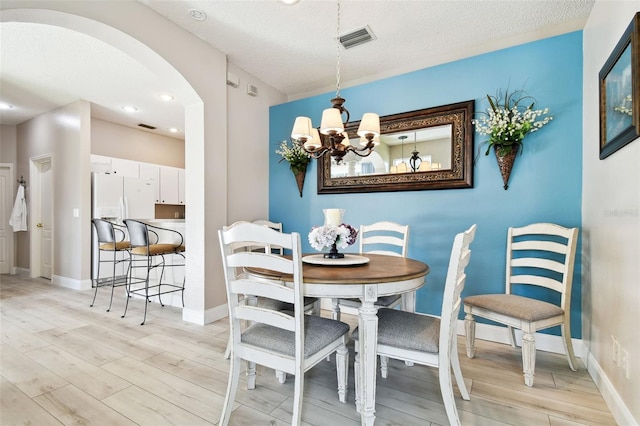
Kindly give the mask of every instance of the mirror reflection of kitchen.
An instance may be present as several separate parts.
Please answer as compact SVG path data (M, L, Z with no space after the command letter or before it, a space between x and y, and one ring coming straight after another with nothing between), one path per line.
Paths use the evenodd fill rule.
M368 157L360 157L350 152L343 159L342 163L338 165L332 159L331 172L331 178L358 176L427 172L451 169L452 125L448 124L421 129L380 135L380 142Z

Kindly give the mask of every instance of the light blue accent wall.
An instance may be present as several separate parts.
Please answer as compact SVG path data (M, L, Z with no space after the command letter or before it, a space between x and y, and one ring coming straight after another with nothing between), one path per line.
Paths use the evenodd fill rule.
M313 160L307 171L303 197L299 196L293 173L274 151L282 140L288 140L295 117L301 115L311 117L315 126L319 125L322 110L329 107L334 92L270 107L270 219L284 223L285 232L300 232L303 242L303 251L313 252L306 239L311 226L323 224L322 208L346 208L344 221L354 226L384 220L410 225L409 257L426 262L431 269L426 286L418 291L416 309L420 312L439 314L449 255L454 235L475 223L478 227L467 272L467 283L463 296L504 291L506 238L507 228L538 222L552 222L568 227L581 227L582 157L582 35L580 31L517 46L341 90L353 119L358 120L365 111L378 112L381 116L474 99L476 112L487 109L486 94L495 94L498 89L524 89L537 99L537 107L548 107L554 120L540 131L526 136L523 155L517 157L509 183L509 189L505 191L495 157L480 155L475 165L473 189L317 195L317 164ZM571 325L573 338L581 338L581 256L578 242L572 294ZM475 151L484 138L475 133Z

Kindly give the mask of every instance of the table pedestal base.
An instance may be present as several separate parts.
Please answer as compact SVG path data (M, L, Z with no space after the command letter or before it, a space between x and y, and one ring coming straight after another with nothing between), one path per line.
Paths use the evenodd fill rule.
M361 425L373 425L375 420L375 402L377 359L377 333L378 325L377 308L374 303L377 299L377 286L373 285L364 287L364 294L361 298L362 303L359 309L358 324L359 329L358 352L356 359L358 366L356 370L356 383L357 389L356 394L360 396L356 401L356 408L361 415Z

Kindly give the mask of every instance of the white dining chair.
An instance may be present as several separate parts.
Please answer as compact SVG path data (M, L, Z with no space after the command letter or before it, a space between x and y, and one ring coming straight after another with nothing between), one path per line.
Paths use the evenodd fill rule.
M533 386L535 369L535 332L560 324L566 354L571 370L576 371L577 364L572 345L570 330L570 310L572 281L578 233L578 228L566 228L552 223L538 223L518 228L509 228L507 238L506 285L504 294L489 294L468 296L464 300L466 339L466 349L469 359L475 356L475 315L506 325L512 346L516 347L514 328L522 330L522 354L524 378L526 386ZM536 287L549 290L549 294L559 294L559 304L549 302L532 297L514 294L514 290L519 286L525 286L529 289Z
M471 253L469 247L475 236L476 225L472 225L469 229L455 236L450 258L443 296L441 317L384 308L378 310L378 326L377 353L381 359L381 376L387 378L388 357L438 368L440 387L446 412L450 425L461 425L455 403L451 373L452 368L462 398L469 401L470 397L463 378L458 357L456 332L458 315L462 303L460 296L464 288L466 278L465 269L469 262ZM356 376L356 407L360 402L359 387L359 354L357 353L354 368ZM357 327L352 334L357 351L359 334Z
M256 384L256 363L279 371L295 375L292 425L299 425L301 421L304 384L304 373L325 358L335 352L339 401L346 402L348 362L347 347L349 324L314 315L306 315L304 309L302 268L300 238L298 233L282 233L264 226L245 222L241 222L218 231L225 277L232 339L231 361L227 391L219 425L229 424L239 380L242 359L247 361L247 389L254 389ZM280 246L291 251L291 258L286 258L273 253L245 251L234 251L234 245L246 241L257 242L262 245ZM267 298L294 305L293 315L277 310L241 303L244 297ZM260 280L245 272L247 268L263 268L292 276L292 288L279 281ZM242 327L241 321L248 321L252 324L246 328Z
M259 245L252 241L237 242L233 246L233 251L261 251L283 255L284 251L282 247L263 246ZM278 309L282 311L289 312L293 312L293 305L282 302L278 302L272 299L258 298L251 302L261 307L266 307L270 309ZM320 299L313 297L304 297L304 302L305 312L311 314L320 315ZM283 233L283 223L262 219L252 221L252 223L270 228ZM224 355L224 359L229 359L231 350L231 336L230 334L227 347ZM277 373L278 379L281 383L285 382L286 376Z
M360 253L367 253L406 257L407 255L409 232L409 226L387 221L383 221L367 225L361 225L358 233ZM411 298L414 302L408 303L408 299L406 295L390 295L381 297L376 301L375 305L379 307L394 308L401 305L403 310L411 312L415 311L415 298ZM331 300L332 306L332 318L340 321L341 307L346 307L356 309L360 307L361 303L360 299L344 298L334 298Z

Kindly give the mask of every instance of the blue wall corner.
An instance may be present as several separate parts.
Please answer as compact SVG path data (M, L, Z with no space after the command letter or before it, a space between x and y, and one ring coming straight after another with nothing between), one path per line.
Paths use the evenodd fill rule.
M506 191L494 156L478 155L474 171L474 188L467 189L351 194L317 194L317 164L312 160L306 174L303 197L299 196L293 173L274 151L282 140L288 139L295 117L299 115L310 116L317 127L323 109L330 107L331 93L270 107L270 153L269 218L283 223L286 232L300 232L305 252L312 252L306 237L311 227L323 223L322 208L346 208L345 221L353 226L387 220L410 225L409 256L427 263L431 269L426 286L418 291L416 309L420 312L439 314L450 249L455 235L476 222L478 229L472 248L472 258L467 271L468 278L463 296L504 291L505 257L507 228L537 222L552 222L568 227L581 227L582 160L582 32L578 31L477 56L341 90L352 117L356 118L368 111L378 112L381 116L474 99L476 112L487 110L486 95L501 89L523 89L537 99L537 107L548 107L554 120L540 131L526 136L523 155L518 156ZM581 241L578 242L573 282L571 318L572 337L581 339ZM477 132L474 136L476 149L484 140ZM555 327L550 333L560 334Z

